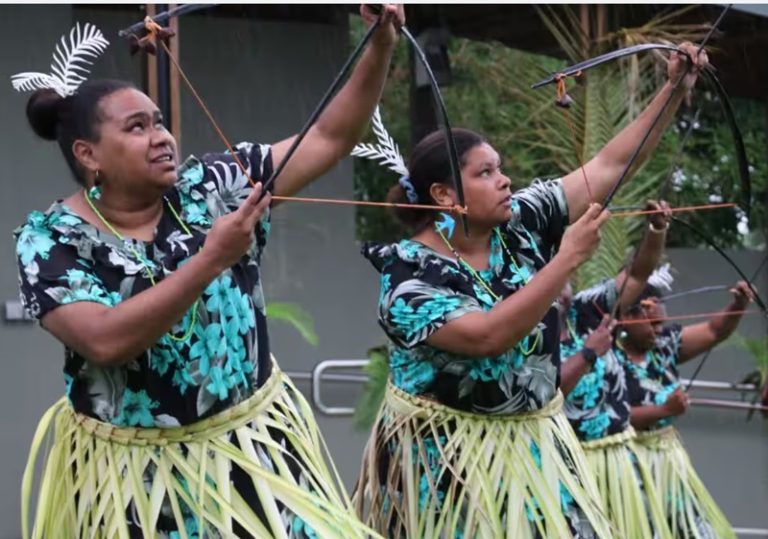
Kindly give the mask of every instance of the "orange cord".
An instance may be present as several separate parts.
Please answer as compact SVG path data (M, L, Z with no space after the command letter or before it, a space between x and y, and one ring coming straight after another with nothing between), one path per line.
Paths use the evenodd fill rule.
M716 316L740 316L746 314L761 314L761 311L751 310L741 310L739 311L719 311L681 315L667 317L644 319L620 320L615 323L618 325L630 325L659 322L709 317Z
M725 208L738 206L734 203L721 203L717 204L712 204L692 206L677 207L667 209L672 213L693 211ZM626 217L662 213L668 210L642 210L640 211L632 211L611 213L611 217Z
M595 202L586 173L584 165L578 153L578 148L576 135L574 126L567 108L563 107L564 116L565 116L571 136L576 159L579 164L584 179L584 183L587 191L590 203ZM565 76L559 74L556 78L556 90L557 100L559 101L567 95L565 81Z

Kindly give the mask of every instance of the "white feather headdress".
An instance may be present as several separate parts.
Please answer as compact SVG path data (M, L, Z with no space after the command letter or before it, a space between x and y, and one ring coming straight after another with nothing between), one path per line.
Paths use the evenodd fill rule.
M649 277L647 283L663 291L667 292L671 291L674 278L670 270L671 268L670 263L666 263L655 270Z
M408 177L408 171L404 159L400 153L399 148L384 126L378 105L374 112L372 119L373 130L378 142L377 144L357 144L352 150L351 155L357 157L367 158L378 162L401 176Z
M92 65L92 60L99 56L109 44L100 30L91 24L85 23L81 31L80 23L76 23L69 33L69 40L65 34L55 48L50 74L35 72L23 72L11 76L13 87L18 91L32 91L45 88L53 89L62 98L72 95L85 80L89 70L87 66Z

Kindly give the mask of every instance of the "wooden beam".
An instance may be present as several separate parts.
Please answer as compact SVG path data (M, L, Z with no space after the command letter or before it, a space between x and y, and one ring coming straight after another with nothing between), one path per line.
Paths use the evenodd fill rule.
M180 97L181 85L180 76L175 66L171 66L170 71L170 98L171 120L170 130L176 141L178 149L178 154L181 155L181 101ZM180 42L179 19L173 16L169 22L169 27L177 34L170 41L170 51L174 58L180 61ZM175 8L177 4L169 4L169 9Z
M147 94L153 102L157 103L159 96L157 74L157 58L153 55L147 54L143 54L145 61L145 72L146 90ZM146 16L154 17L157 13L155 4L146 4Z

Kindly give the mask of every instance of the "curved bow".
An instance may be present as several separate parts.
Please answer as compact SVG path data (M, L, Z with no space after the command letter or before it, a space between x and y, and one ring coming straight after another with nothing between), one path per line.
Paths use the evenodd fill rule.
M751 205L751 181L743 138L738 126L729 97L713 68L709 67L700 73L711 86L718 97L725 118L731 132L738 164L741 192L741 206L747 216L749 216ZM619 49L567 67L532 85L531 88L538 88L561 81L566 77L579 75L589 69L611 61L653 50L664 50L678 52L688 55L685 51L673 45L658 43L636 45ZM604 202L604 208L610 202L636 160L643 146L671 101L667 100L648 131L641 141L621 175ZM722 12L699 47L699 51L703 48L730 6L728 6ZM682 81L682 77L675 85Z
M201 5L184 5L151 18L147 17L143 22L137 23L119 32L120 36L129 38L133 47L152 53L151 37L164 48L169 58L196 99L234 159L241 172L253 183L245 166L241 163L228 139L221 130L200 96L182 70L177 59L171 55L166 42L173 35L165 31L158 23L216 4L205 4ZM284 157L264 184L265 193L280 175L306 135L341 86L350 70L362 53L380 23L380 17L368 30L346 61L317 106L291 144ZM468 233L465 198L456 148L445 106L436 80L422 49L404 25L400 30L414 48L428 75L436 105L436 112L440 118L445 134L454 185L461 209L460 216L465 229ZM285 197L299 200L323 202L323 199L301 199L297 197ZM329 202L355 204L356 201L325 200ZM139 38L144 30L148 33Z

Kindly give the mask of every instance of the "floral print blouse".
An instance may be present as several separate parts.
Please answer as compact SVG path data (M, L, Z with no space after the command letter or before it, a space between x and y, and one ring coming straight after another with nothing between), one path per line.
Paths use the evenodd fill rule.
M259 262L269 233L270 224L268 211L257 226L253 244L246 256L211 282L197 302L196 322L188 339L178 343L166 333L157 343L130 362L116 367L99 367L71 348L65 348L64 375L67 395L76 411L119 426L159 427L188 424L226 409L250 396L270 376L271 366ZM229 153L188 158L179 169L179 181L165 194L164 209L152 242L118 238L100 230L79 217L61 201L55 202L46 212L34 211L15 232L22 302L31 316L38 320L57 307L85 300L112 307L152 286L143 264L132 251L138 251L148 262L156 283L174 271L200 250L215 219L237 208L250 192L250 184ZM234 149L256 182L272 173L270 146L242 143ZM169 333L180 338L186 334L192 320L191 308ZM187 235L168 207L172 205L192 234Z
M565 412L577 436L583 441L591 441L622 432L628 428L630 411L624 370L621 363L612 349L605 354L597 358L592 368L584 374L568 395L565 404ZM604 314L612 311L619 296L615 284L615 279L611 278L603 281L575 295L567 317L568 337L561 342L561 358L564 363L583 348L590 332L599 325Z
M677 362L682 341L682 326L674 324L665 328L656 341L656 347L652 350L648 351L642 363L634 363L618 348L617 353L621 358L626 374L630 405L634 406L655 405L663 405L674 391L680 387L679 375L677 367ZM653 430L670 425L673 418L663 418L648 430Z
M557 310L553 304L543 319L518 345L498 357L468 357L435 348L426 343L427 338L448 322L468 313L489 311L496 301L464 266L416 241L404 240L394 244L365 243L363 253L381 274L381 288L379 302L379 322L390 339L390 370L393 384L410 394L427 396L456 409L488 414L509 414L538 409L544 406L555 396L559 383L559 331ZM478 273L498 297L506 298L519 289L552 258L568 222L567 203L560 180L538 181L512 195L513 218L492 235L488 268Z

